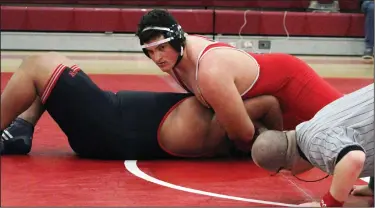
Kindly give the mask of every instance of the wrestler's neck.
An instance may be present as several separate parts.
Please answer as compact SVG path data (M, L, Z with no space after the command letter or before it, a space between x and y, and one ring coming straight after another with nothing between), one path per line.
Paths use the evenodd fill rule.
M188 48L188 45L189 41L187 38L186 42L186 46L184 48L183 55L181 60L174 68L174 70L176 70L181 73L186 73L190 71L195 71L195 64L191 58L191 53Z
M184 48L184 51L183 56L181 60L174 68L174 70L176 70L180 72L181 73L185 73L190 71L194 71L195 70L191 70L195 67L193 63L192 65L192 62L189 57L189 52L188 54L186 48Z
M296 131L294 130L290 130L292 131L286 131L286 134L288 138L293 140L297 141L296 135Z
M197 66L198 57L201 52L210 42L202 38L195 37L193 36L187 35L182 59L177 66L176 65L174 70L176 70L181 74L191 73L195 74L196 64Z
M292 172L294 175L302 173L311 169L313 166L299 154L300 152L298 146L296 142L296 135L295 131L289 131L285 133L288 138L289 143L288 144L288 155L287 160L286 169Z

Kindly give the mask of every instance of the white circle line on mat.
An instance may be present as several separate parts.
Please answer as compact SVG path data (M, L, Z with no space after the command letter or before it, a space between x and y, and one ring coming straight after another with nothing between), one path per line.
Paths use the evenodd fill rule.
M214 193L195 189L190 188L177 185L166 182L153 177L145 173L141 170L138 168L136 160L126 160L124 163L126 169L135 176L147 181L166 187L177 190L196 194L208 196L239 201L249 202L254 203L270 205L282 206L291 207L296 207L298 206L294 204L290 204L275 202L260 200L245 198L227 195Z

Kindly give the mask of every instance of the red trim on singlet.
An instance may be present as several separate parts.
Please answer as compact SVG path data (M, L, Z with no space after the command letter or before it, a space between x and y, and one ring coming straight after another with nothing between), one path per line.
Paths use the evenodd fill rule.
M173 110L184 101L190 97L188 97L181 100L171 107L164 116L161 121L158 128L157 133L157 140L159 145L162 150L169 154L173 156L180 157L188 157L193 158L205 156L210 155L208 154L203 154L194 156L190 155L186 155L178 154L172 152L168 150L164 147L161 145L160 140L160 132L163 125L165 121Z
M226 47L236 49L236 48L226 43L221 42L217 42L212 44L211 44L205 47L203 51L200 56L199 58L198 56L198 60L209 50L215 47Z
M55 86L61 75L68 66L61 64L59 64L54 70L51 76L48 80L44 88L44 91L41 97L41 101L44 105L46 101L50 95ZM72 65L74 66L70 67L71 71L69 74L73 77L82 69L76 65Z
M50 78L48 80L44 88L44 91L41 97L41 101L44 105L49 96L55 86L57 82L57 81L63 72L66 67L67 69L67 66L60 64L55 68L55 69L52 74Z
M191 35L193 36L200 37L210 41L214 43L210 44L204 48L197 60L197 64L196 62L197 65L200 59L206 52L212 48L217 47L223 47L236 48L228 44L220 42L214 42L208 38L204 36L198 35ZM177 81L180 85L180 86L184 88L187 92L192 93L185 84L182 80L177 71L173 68L172 70ZM196 68L193 70L197 70Z

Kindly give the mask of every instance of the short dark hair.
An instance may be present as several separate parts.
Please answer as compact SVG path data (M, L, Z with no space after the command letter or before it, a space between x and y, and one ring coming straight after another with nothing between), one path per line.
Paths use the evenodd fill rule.
M147 27L153 26L156 27L163 27L170 28L174 25L178 23L174 17L166 10L158 9L154 9L149 12L142 17L138 25L138 29L136 34L139 38L142 44L151 40L161 35L165 37L165 33L164 31L156 30L150 30L143 32L142 31Z

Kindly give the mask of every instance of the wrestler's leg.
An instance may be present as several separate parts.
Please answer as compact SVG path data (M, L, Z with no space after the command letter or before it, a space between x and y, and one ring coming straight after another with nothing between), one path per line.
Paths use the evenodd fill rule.
M293 74L292 78L284 87L283 92L287 92L280 95L280 99L284 99L286 103L290 103L291 108L286 110L290 112L289 118L295 117L296 121L289 126L294 126L302 121L305 121L310 119L320 110L325 106L330 103L343 96L343 94L341 93L327 82L314 71L308 64L301 60L293 56L289 56L285 63L291 70L288 74ZM289 123L285 123L286 126Z
M1 135L2 145L2 154L27 154L31 150L32 140L35 125L45 110L40 98L40 94L44 91L44 87L58 64L57 63L70 62L64 57L55 53L48 53L43 55L31 56L24 60L19 68L14 74L8 83L1 97L1 130L4 130ZM56 63L55 67L50 67L49 61Z
M0 127L2 131L20 114L31 106L36 97L36 89L34 85L34 74L33 70L35 67L33 63L37 57L28 57L23 61L21 65L13 75L6 86L1 96L1 112Z
M1 115L0 128L3 130L10 125L13 120L19 115L27 110L33 103L36 99L38 95L41 96L45 90L46 84L59 64L63 63L69 66L74 64L70 60L63 56L56 53L46 53L44 54L27 57L13 75L6 86L1 96Z
M311 71L309 76L307 76L309 79L304 88L298 99L303 103L309 103L309 105L305 105L304 109L301 105L301 108L306 115L313 116L320 110L327 105L343 96L343 94L341 93L317 74L312 72Z
M45 109L41 102L41 100L39 96L38 95L32 104L28 109L18 116L18 118L20 118L28 122L34 126L35 126L38 121L43 113L44 113Z
M1 139L5 142L4 147L5 145L4 151L1 151L2 154L28 154L30 151L32 146L32 142L34 131L34 127L41 116L44 112L45 109L41 102L41 101L38 95L32 105L24 112L15 119L9 127L7 127L1 135Z
M26 118L36 121L40 113L44 110L39 103L41 103L66 135L70 145L75 152L82 156L88 157L105 158L112 157L115 148L121 149L121 147L108 145L108 141L114 138L127 136L121 134L122 126L120 117L121 113L118 109L116 103L118 102L114 93L103 91L72 61L57 53L46 53L41 55L30 57L23 62L21 66L10 80L1 98L2 103L1 108L1 124L2 128L7 126L21 113ZM7 152L7 142L4 140L4 152ZM10 128L16 123L14 121ZM12 94L13 91L18 93ZM35 101L38 97L39 101Z

